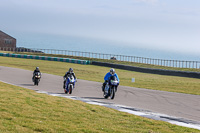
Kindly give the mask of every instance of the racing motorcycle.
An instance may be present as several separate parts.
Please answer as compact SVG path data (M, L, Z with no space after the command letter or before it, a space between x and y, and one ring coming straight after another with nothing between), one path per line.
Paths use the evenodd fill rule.
M76 80L75 81L74 76L71 75L66 78L63 79L65 80L64 83L65 83L64 86L64 91L67 95L67 93L71 94L75 84Z
M40 72L36 72L34 75L33 81L35 86L36 84L38 86L41 76L41 73Z
M117 92L117 87L119 84L119 82L115 76L111 76L108 82L106 83L104 91L104 98L108 99L106 98L111 97L109 98L114 99L115 95L116 90Z

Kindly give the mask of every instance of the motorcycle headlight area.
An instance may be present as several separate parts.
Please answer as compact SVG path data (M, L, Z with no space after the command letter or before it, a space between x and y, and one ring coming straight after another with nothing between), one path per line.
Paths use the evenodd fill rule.
M118 84L118 82L113 80L111 80L111 84L116 85Z

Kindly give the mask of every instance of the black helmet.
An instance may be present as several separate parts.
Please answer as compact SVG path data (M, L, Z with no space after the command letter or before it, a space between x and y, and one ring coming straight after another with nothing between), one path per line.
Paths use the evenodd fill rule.
M115 71L112 67L110 70L110 74L113 75L115 74Z
M69 72L72 73L73 72L73 68L69 68Z

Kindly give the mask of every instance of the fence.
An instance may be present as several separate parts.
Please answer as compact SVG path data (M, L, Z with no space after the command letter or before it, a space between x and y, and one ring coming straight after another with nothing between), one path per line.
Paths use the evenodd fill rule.
M125 61L129 62L146 64L162 66L170 67L183 68L189 68L200 69L200 61L191 61L175 60L171 60L157 59L141 57L133 56L120 55L112 54L107 54L99 53L87 52L75 51L65 50L47 49L29 48L14 48L4 47L0 47L0 49L5 51L22 52L31 52L47 54L53 54L62 55L75 56L91 58L104 59L111 59L121 61Z

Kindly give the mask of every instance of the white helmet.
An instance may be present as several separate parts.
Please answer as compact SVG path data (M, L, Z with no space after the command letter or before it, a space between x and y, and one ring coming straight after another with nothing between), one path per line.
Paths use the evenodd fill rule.
M115 74L115 71L112 67L110 70L110 74L113 75Z

